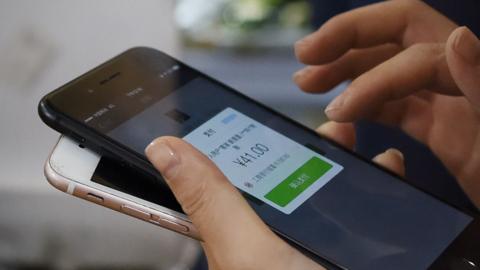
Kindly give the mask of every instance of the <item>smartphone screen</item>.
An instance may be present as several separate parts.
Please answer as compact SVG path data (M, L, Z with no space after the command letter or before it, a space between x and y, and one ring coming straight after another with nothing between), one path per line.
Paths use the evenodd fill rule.
M473 218L402 181L393 175L376 167L317 135L313 132L215 81L178 62L164 56L149 65L137 61L129 66L131 73L116 75L124 77L122 82L100 85L89 80L76 84L74 98L65 91L52 96L49 101L53 107L108 138L121 144L139 156L144 156L144 149L154 138L165 135L181 137L193 145L212 160L242 193L257 213L272 229L314 253L340 263L344 267L354 269L427 269L466 227L472 222Z

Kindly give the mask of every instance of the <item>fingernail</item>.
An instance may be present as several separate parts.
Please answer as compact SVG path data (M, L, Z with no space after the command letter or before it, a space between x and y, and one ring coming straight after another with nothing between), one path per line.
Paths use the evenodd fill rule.
M466 27L462 27L462 31L459 32L456 37L454 43L453 48L455 52L459 55L468 63L475 65L480 65L480 42L473 32L472 32Z
M180 162L178 157L175 152L170 145L166 142L160 139L156 139L146 147L145 152L147 157L150 161L160 172L166 180L170 180L174 178Z
M299 48L304 46L308 46L312 42L313 38L313 33L306 36L300 40L296 41L294 46L295 48Z
M345 92L338 96L326 107L324 112L328 115L335 111L336 111L342 108L345 102L346 97L347 93Z
M316 128L316 131L321 134L326 133L330 130L330 126L332 125L333 121L327 121Z
M397 149L393 148L391 148L385 151L385 153L388 153L393 154L400 158L403 162L404 158L404 156L402 152Z
M294 73L292 79L293 77L293 81L297 83L308 74L312 71L312 68L308 67L306 67Z

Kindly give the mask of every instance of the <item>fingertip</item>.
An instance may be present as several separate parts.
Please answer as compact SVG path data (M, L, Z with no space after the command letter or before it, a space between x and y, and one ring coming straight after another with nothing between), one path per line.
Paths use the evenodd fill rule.
M401 153L398 149L392 148L390 148L384 152L374 157L373 160L376 163L384 167L389 170L394 172L399 175L404 176L405 174L404 156L402 152Z
M178 139L173 137L160 137L155 139L147 146L145 150L145 154L154 167L162 174L167 181L174 179L176 174L178 170L178 166L180 163L180 156L178 153L178 148L174 147Z
M316 65L325 64L333 61L345 53L349 49L348 44L343 44L342 42L335 32L333 27L326 23L321 28L302 39L298 41L294 44L294 52L297 59L302 63L309 65Z
M292 77L295 83L303 92L310 93L322 93L330 90L340 82L337 77L329 75L332 73L331 67L327 65L322 65L320 66L308 66L294 73Z
M310 33L310 35L294 43L294 53L296 58L302 63L308 62L308 57L306 57L305 52L309 47L310 46L309 42L307 38L311 35Z
M448 46L449 47L453 49L457 42L457 40L462 33L466 27L465 26L461 26L459 27L458 27L452 31L447 39L446 43Z
M451 33L447 41L445 53L449 71L454 81L460 90L467 98L476 109L480 104L480 93L479 89L480 79L480 40L467 27L463 26L456 29Z
M153 154L158 144L162 143L165 139L164 137L158 137L154 139L147 145L147 146L144 151L147 157L147 158Z
M292 76L292 80L303 90L305 86L305 82L308 78L311 73L312 73L313 69L313 67L311 66L307 66L295 72Z
M324 112L329 119L338 122L345 122L354 120L349 117L353 108L352 109L351 102L351 96L353 91L350 86L348 89L343 92L331 101L325 109ZM354 99L354 103L359 101Z
M447 47L449 48L466 63L476 66L476 65L480 65L480 41L470 29L465 26L461 26L454 30L450 35L447 41Z
M316 128L316 132L322 135L327 136L328 136L335 132L334 131L337 123L336 123L333 121L327 121Z
M387 154L396 156L397 159L403 162L404 161L404 157L403 153L399 150L395 148L391 148L387 150L386 151L385 153Z
M172 136L162 136L154 139L148 144L144 151L144 152L149 160L151 156L152 158L160 147L161 149L163 145L169 145L170 148L174 147L170 145L176 145L183 142L184 141L180 139Z
M316 131L320 134L352 150L356 142L354 125L351 123L339 123L332 121L328 121L317 128Z

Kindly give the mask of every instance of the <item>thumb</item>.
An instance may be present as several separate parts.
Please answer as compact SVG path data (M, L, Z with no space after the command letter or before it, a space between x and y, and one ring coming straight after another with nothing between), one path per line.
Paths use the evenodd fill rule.
M480 110L480 40L466 27L459 27L450 34L446 44L446 55L447 61L452 77L459 88L474 107Z
M214 163L188 143L175 137L162 137L155 140L146 148L145 153L156 169L160 171L184 210L198 230L208 250L217 256L232 256L245 253L245 247L260 248L273 241L280 241L255 213L239 192L226 178ZM217 260L224 260L227 258L213 258Z

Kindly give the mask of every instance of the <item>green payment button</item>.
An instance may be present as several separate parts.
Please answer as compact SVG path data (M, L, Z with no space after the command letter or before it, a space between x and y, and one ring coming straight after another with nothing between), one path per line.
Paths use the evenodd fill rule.
M282 207L284 207L310 186L322 176L332 168L332 165L324 161L317 157L313 157L295 171L274 188L270 192L265 195L265 198Z

